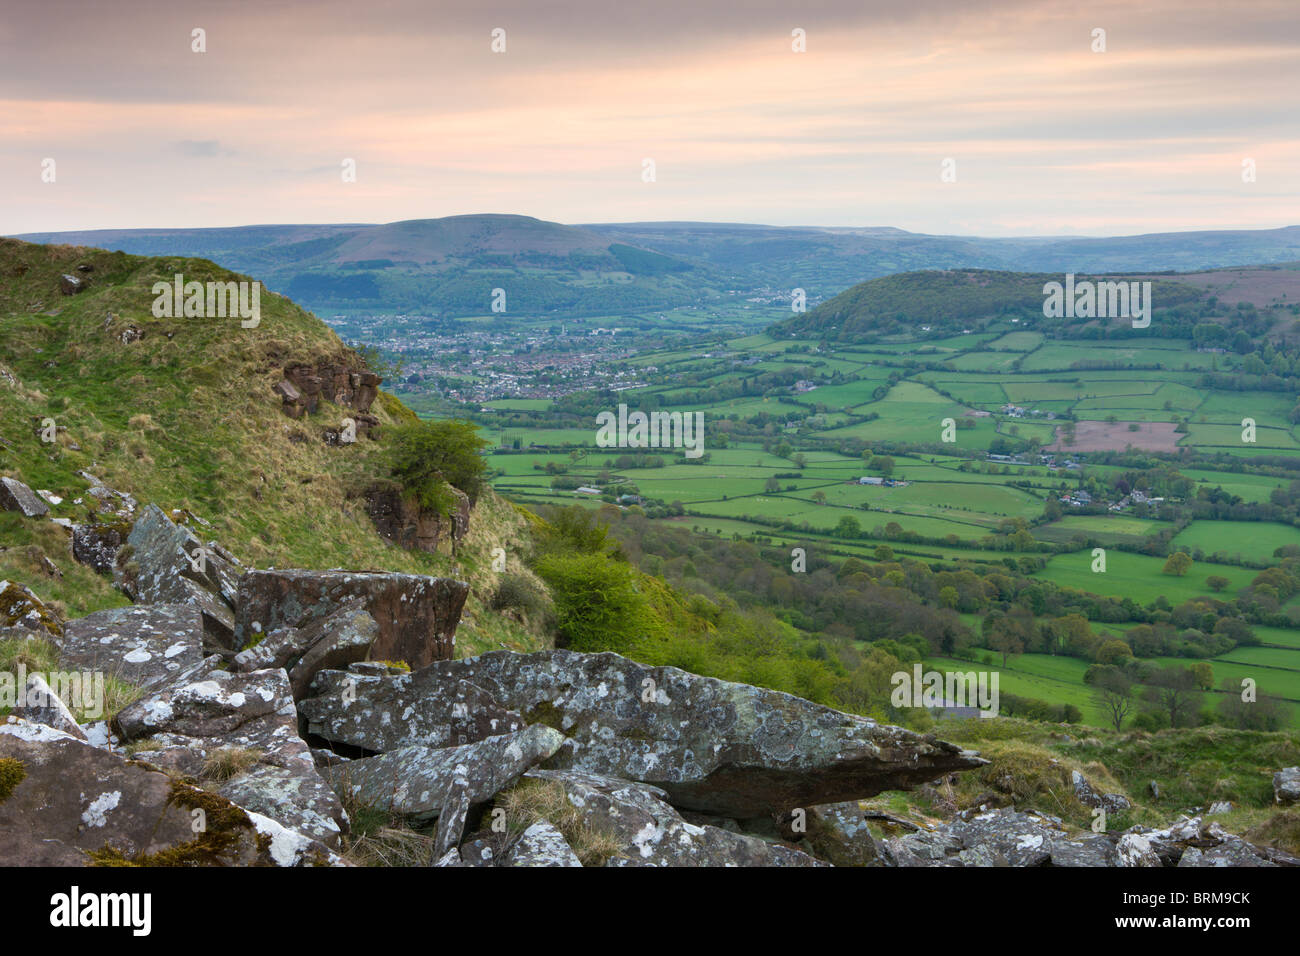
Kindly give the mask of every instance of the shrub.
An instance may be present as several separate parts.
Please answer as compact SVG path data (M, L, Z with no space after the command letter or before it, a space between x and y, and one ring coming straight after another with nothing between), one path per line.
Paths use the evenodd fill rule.
M448 484L462 490L472 501L476 499L485 481L486 464L479 451L489 444L478 435L477 428L471 421L440 420L399 425L390 430L390 460L392 474L406 493L414 498L423 508L444 514L449 513L454 503L453 497L446 488Z
M585 652L611 651L624 652L640 638L649 618L647 601L637 589L632 567L597 554L565 555L554 554L539 560L536 572L550 587L556 606L557 645Z

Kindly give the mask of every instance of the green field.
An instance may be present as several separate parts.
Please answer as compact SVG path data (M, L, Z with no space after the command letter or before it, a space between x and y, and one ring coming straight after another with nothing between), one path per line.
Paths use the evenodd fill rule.
M1197 596L1214 596L1214 592L1204 583L1209 575L1220 575L1231 582L1222 595L1227 597L1237 590L1249 584L1258 572L1248 569L1198 562L1182 577L1162 574L1165 558L1135 554L1112 549L1106 552L1106 573L1095 573L1091 569L1094 559L1090 550L1054 556L1039 575L1060 585L1104 596L1120 598L1128 597L1144 606L1163 594L1174 606Z
M1220 554L1229 559L1238 558L1261 564L1272 562L1274 549L1289 545L1300 546L1300 528L1270 522L1236 522L1205 520L1196 520L1173 539L1174 547L1199 548L1208 556Z

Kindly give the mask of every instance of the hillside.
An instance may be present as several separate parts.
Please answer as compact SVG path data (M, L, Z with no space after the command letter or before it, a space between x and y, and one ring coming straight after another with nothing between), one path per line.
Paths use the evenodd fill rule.
M210 523L210 534L249 566L371 568L466 577L475 587L460 634L465 649L542 646L542 638L509 619L477 610L496 585L489 558L492 548L520 537L523 519L489 492L475 508L469 535L456 556L403 550L382 539L356 493L386 472L383 441L363 437L354 444L329 445L322 436L351 412L325 401L315 414L296 420L286 417L274 388L288 365L361 367L358 359L321 321L280 295L263 292L259 327L244 329L238 319L154 318L152 283L172 282L175 273L200 282L242 279L200 258L144 258L101 250L0 240L0 471L61 498L52 515L81 520L89 509L86 473L145 504L184 510ZM36 523L1 514L6 549L0 553L0 577L22 581L72 615L126 603L109 580L70 560L64 529L51 522ZM400 402L381 391L371 409L381 437L386 427L415 417ZM42 423L50 419L57 429L57 443L41 442ZM65 274L86 287L73 295L60 290ZM50 577L41 561L51 560L62 576Z
M871 342L881 339L936 339L959 332L979 332L995 322L1013 319L1024 328L1040 328L1057 337L1087 338L1112 329L1124 335L1127 322L1088 317L1044 318L1045 284L1065 282L1063 273L1029 273L964 269L948 269L898 274L859 283L805 313L795 315L772 326L772 335L818 338L847 343ZM1300 290L1300 272L1294 263L1270 267L1159 275L1132 271L1110 274L1077 273L1076 282L1150 282L1152 315L1170 320L1157 323L1163 336L1187 337L1180 328L1193 305L1199 309L1198 317L1228 316L1237 303L1244 302L1261 309L1294 305Z

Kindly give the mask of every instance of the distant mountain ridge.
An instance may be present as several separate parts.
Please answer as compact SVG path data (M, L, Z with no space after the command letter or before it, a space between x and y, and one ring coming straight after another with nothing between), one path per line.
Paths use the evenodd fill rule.
M1202 231L1099 238L1059 236L1008 238L916 234L892 227L795 227L703 222L652 222L567 225L520 215L480 214L376 224L288 224L205 229L138 229L26 234L18 237L32 242L94 246L147 255L200 256L254 276L314 308L420 311L449 315L483 314L493 287L511 289L511 314L613 314L711 302L728 293L783 292L802 287L813 300L829 298L864 280L905 272L938 269L973 269L1050 273L1097 273L1189 271L1300 260L1300 225L1268 230Z

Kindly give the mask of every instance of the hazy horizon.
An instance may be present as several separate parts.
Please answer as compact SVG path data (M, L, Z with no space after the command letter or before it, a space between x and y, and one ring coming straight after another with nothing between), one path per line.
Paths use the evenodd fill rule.
M896 4L817 0L795 8L764 0L741 11L713 2L612 9L588 0L560 0L545 7L509 0L482 12L441 3L278 0L253 6L135 0L94 8L63 0L14 0L0 26L0 234L106 229L231 227L242 224L386 222L495 211L567 223L694 221L792 226L845 221L940 235L1028 237L1276 228L1300 222L1300 140L1294 128L1294 90L1300 87L1300 31L1293 1L1255 0L1235 7L1159 0L1139 10L1114 0L1079 7L1064 0L995 0L975 6L943 0ZM342 182L341 166L355 160L356 182ZM492 52L495 29L504 29L505 52ZM202 28L204 52L193 52L193 30ZM1255 182L1242 181L1246 160L1255 162ZM804 30L805 53L793 50L795 30ZM1096 29L1105 30L1105 52L1094 52ZM42 181L45 160L54 160L55 180ZM646 159L654 161L655 181L642 181ZM956 181L940 179L947 159Z

